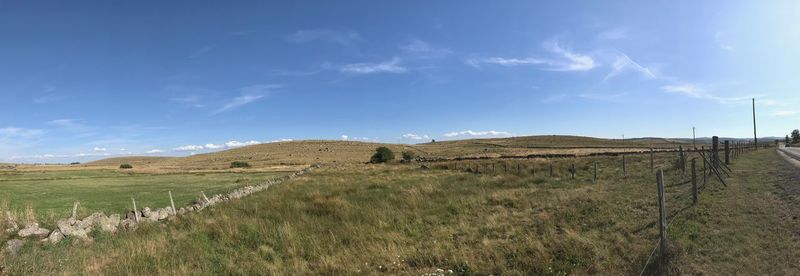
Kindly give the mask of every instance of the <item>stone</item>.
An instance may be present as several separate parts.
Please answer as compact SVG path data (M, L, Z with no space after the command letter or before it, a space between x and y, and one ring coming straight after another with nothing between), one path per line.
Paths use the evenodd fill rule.
M95 221L95 225L97 225L101 231L115 233L117 230L118 225L120 224L120 215L116 214L112 214L112 215L107 217L103 216L103 218Z
M69 236L73 232L77 230L78 230L77 223L77 222L74 218L70 218L68 219L64 219L60 220L57 222L58 230L63 234Z
M42 237L47 236L47 235L50 231L44 228L40 228L38 224L39 223L28 223L25 228L22 229L16 234L20 237L24 238L30 236Z
M12 255L16 255L16 254L20 248L24 245L24 241L17 239L13 239L6 242L6 246L5 248L7 252L8 252Z
M170 206L165 208L159 209L158 216L158 220L164 220L168 218L171 212Z
M58 230L55 230L51 232L47 239L44 240L51 242L49 243L55 244L59 243L65 236Z
M154 215L153 214L152 210L148 207L144 207L141 212L142 216L146 218L149 218Z
M130 219L124 219L119 223L119 227L122 227L123 229L132 230L136 228L136 223L134 220Z

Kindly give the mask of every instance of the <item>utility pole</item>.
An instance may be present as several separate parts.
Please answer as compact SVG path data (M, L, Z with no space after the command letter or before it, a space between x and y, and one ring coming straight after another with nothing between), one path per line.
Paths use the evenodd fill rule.
M753 97L752 102L753 117L754 133L755 149L757 149L758 145L757 139L756 124L755 104L755 99Z

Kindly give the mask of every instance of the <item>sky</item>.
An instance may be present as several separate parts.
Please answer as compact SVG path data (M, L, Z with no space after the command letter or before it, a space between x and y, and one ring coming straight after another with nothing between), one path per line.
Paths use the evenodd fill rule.
M751 99L755 97L759 136L783 136L800 125L800 19L800 2L792 1L224 1L0 1L0 162L73 162L127 155L182 156L276 141L315 139L416 143L453 139L562 134L611 138L632 137L691 137L694 126L698 136L752 137Z

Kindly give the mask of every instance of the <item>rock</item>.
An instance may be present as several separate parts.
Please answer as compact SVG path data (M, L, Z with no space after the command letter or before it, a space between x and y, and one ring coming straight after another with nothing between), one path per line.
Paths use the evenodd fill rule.
M119 223L119 227L122 227L123 229L132 230L136 228L136 223L134 220L130 219L124 219Z
M11 255L16 255L16 254L20 248L24 245L24 241L17 239L13 239L8 241L7 241L5 250L6 249Z
M55 230L51 232L47 239L44 240L51 242L49 243L55 244L59 243L65 236L58 230Z
M170 207L166 207L159 210L158 215L158 220L164 220L168 218L171 213L171 211Z
M5 230L9 234L17 232L19 230L19 226L16 221L16 217L10 212L6 210L6 222L8 226Z
M72 232L78 230L77 223L77 222L74 218L70 218L68 219L64 219L60 220L57 222L58 230L63 234L68 236L72 234Z
M113 215L107 217L103 216L103 218L94 222L99 227L101 231L115 233L117 230L118 225L120 224L120 216L117 214L111 214Z
M151 218L149 217L153 216L153 213L149 207L144 207L141 212L142 216L146 218Z
M26 227L18 232L18 236L24 238L29 236L33 236L42 237L47 236L47 235L50 231L44 228L40 228L38 224L39 223L31 223L27 225L26 226Z

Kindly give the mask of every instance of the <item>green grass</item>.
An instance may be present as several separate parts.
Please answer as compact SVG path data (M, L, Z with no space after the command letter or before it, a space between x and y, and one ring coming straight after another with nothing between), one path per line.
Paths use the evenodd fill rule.
M632 160L629 176L624 180L614 158L607 158L601 167L599 180L592 183L582 159L578 179L573 180L564 173L551 177L506 173L479 174L450 170L421 169L416 165L373 165L324 168L243 199L230 202L182 217L170 223L145 225L139 231L118 233L115 237L99 236L91 244L67 242L54 246L40 246L29 241L18 256L0 256L10 274L50 274L60 271L83 274L291 274L418 274L434 272L438 269L451 270L458 274L529 275L592 274L639 274L657 240L655 183L647 159ZM677 256L673 262L673 271L681 273L730 274L792 274L798 271L797 221L785 216L799 210L796 199L779 197L772 171L781 164L772 150L763 150L735 160L728 188L715 181L708 182L699 204L693 207L687 193L689 185L676 185L687 177L676 170L666 171L668 215L685 208L675 219L669 231ZM658 166L669 167L667 158Z
M283 173L202 173L180 174L131 174L108 170L77 170L71 171L21 172L0 172L0 200L5 206L1 209L9 209L19 214L24 213L25 209L31 209L40 222L48 222L68 216L75 201L81 201L81 213L86 214L96 211L103 211L107 213L123 213L131 208L131 197L136 198L139 209L145 206L158 208L169 206L168 191L172 191L176 206L182 206L190 203L193 199L198 198L202 190L209 196L285 174Z

